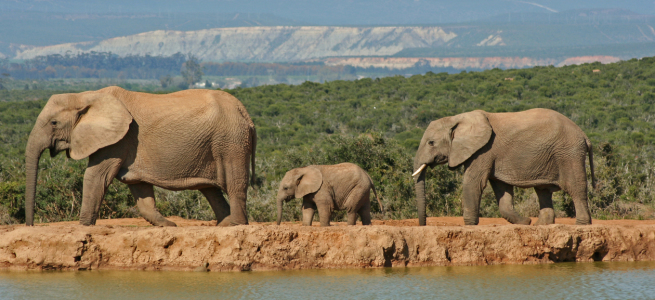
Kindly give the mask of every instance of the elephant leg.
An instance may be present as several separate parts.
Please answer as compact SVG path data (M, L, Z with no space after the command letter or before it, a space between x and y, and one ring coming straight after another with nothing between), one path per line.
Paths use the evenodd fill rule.
M492 187L499 205L499 209L501 216L511 223L514 224L530 225L532 219L520 216L514 209L513 202L513 186L503 182L495 180L489 180Z
M371 221L370 206L371 206L370 201L368 201L358 210L357 214L361 217L362 225L371 225Z
M230 215L221 222L221 226L226 225L224 226L248 225L247 208L246 204L249 178L248 160L249 156L247 155L243 157L232 157L234 154L229 155L232 159L227 162L225 166L226 190L229 201ZM250 153L250 149L232 149L231 151ZM218 149L214 149L215 153L220 153L224 150ZM215 157L216 161L220 161L221 157ZM219 174L219 178L224 175Z
M319 219L321 226L330 226L331 217L332 211L332 205L333 200L329 196L325 195L320 196L316 194L313 199L318 211Z
M233 126L227 132L219 131L215 132L213 143L212 150L216 164L221 167L217 169L217 178L225 178L219 184L225 183L225 186L221 186L228 196L229 202L230 215L224 218L220 225L232 226L248 224L247 207L246 205L248 185L250 178L251 156L254 145L250 135L254 133L244 124L232 123Z
M229 226L244 225L248 225L247 210L246 206L247 192L247 183L248 179L246 178L242 184L237 185L236 187L228 188L229 205L230 209L230 215L224 219L223 224L228 222L225 220L229 220Z
M465 225L477 225L479 222L479 210L482 192L484 191L488 177L487 173L481 174L479 171L474 173L473 168L470 168L465 171L462 184L462 201L464 221Z
M302 208L303 220L303 226L311 226L312 224L316 209L316 205L313 201L304 199L303 202Z
M229 225L229 220L228 216L230 215L230 207L225 198L222 191L218 188L213 187L211 188L200 189L201 193L205 196L215 214L217 222L216 225L219 226L225 226Z
M330 222L332 210L327 206L318 206L318 212L321 226L330 226Z
M156 208L155 203L153 185L146 183L137 183L128 185L133 196L136 200L139 211L141 215L145 219L150 223L155 226L176 226L176 224L164 218L161 214Z
M590 212L588 206L588 202L586 180L577 186L578 187L570 188L565 191L571 196L574 203L575 210L576 214L576 225L588 225L592 224Z
M552 192L547 188L535 188L534 189L538 197L540 208L539 218L535 225L547 225L555 223L555 216L553 207L552 196Z
M122 161L116 158L97 160L90 158L89 163L84 175L83 186L83 197L80 215L80 225L95 225L98 217L100 207L107 189L118 172Z
M347 225L356 225L357 217L358 217L358 213L355 211L348 211L347 214Z
M360 216L361 207L363 202L369 202L369 210L370 208L370 201L367 201L369 197L368 189L366 192L354 191L347 197L344 203L347 205L347 225L356 225L357 217ZM364 220L362 217L362 223Z

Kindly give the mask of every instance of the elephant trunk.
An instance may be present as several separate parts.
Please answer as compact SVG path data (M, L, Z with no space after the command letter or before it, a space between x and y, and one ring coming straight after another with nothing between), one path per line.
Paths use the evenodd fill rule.
M283 203L283 197L278 197L277 200L277 225L280 225L282 217Z
M414 172L411 177L419 176L416 179L415 184L416 202L419 222L419 226L426 226L426 213L425 190L425 180L427 165L426 163L421 163L422 159L418 159L418 154L414 164Z
M423 169L419 173L415 183L416 201L419 222L419 226L426 226L426 212L425 189L425 175L426 171Z
M26 226L33 226L34 220L35 197L38 172L38 165L41 154L49 145L48 141L37 129L38 123L30 135L28 140L25 154L26 158L26 179L25 202L25 210Z

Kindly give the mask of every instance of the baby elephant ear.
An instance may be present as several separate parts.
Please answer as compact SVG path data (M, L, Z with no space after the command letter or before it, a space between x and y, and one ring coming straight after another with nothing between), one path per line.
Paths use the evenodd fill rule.
M121 101L111 95L102 93L91 93L80 96L78 116L78 120L72 129L70 149L69 153L71 158L78 160L85 158L102 148L116 143L125 136L132 121L132 117Z
M320 188L322 184L322 174L318 168L311 166L309 166L304 168L300 169L300 175L297 182L297 187L295 195L296 198L302 198L308 194L317 192Z
M455 167L461 164L489 142L492 132L492 128L484 112L479 110L461 114L453 117L457 125L451 134L452 139L449 157L449 167Z

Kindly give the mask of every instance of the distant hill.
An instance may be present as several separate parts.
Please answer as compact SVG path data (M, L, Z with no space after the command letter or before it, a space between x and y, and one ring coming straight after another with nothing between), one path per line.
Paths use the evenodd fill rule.
M625 59L655 55L655 19L645 18L638 21L625 21L612 23L552 24L488 24L484 23L437 26L338 27L334 26L265 26L220 28L192 31L159 30L97 41L70 43L38 47L23 45L14 47L14 59L25 59L54 54L101 52L111 52L120 56L137 55L169 56L179 52L185 54L190 53L205 61L290 62L333 57L436 57L440 58L461 57L525 57L537 59L555 59L561 61L567 58L581 56L611 56Z
M160 30L95 42L73 43L41 47L22 47L14 58L21 59L28 59L43 55L92 52L110 52L122 56L137 55L168 56L178 53L190 53L205 61L295 61L334 56L389 56L408 48L438 47L457 37L454 33L445 31L439 27L341 27L319 26L276 26L272 27L247 27L223 28L193 31L168 31Z
M604 9L577 9L566 11L548 10L498 14L479 21L444 25L406 26L308 26L270 14L204 14L159 12L150 14L49 14L34 12L0 13L0 51L10 58L25 59L54 54L73 54L94 52L110 52L122 56L139 55L168 56L178 53L190 53L205 61L278 62L292 62L321 59L352 57L458 58L473 57L514 58L503 65L515 66L515 58L529 58L533 60L523 67L541 65L540 60L549 59L559 64L571 57L607 56L611 60L655 56L655 16L643 14L620 8Z
M2 10L0 4L0 52L10 56L24 45L35 46L44 46L68 43L98 41L116 37L125 36L156 30L171 30L186 31L225 27L264 26L281 26L302 25L301 23L285 19L271 14L263 13L185 13L156 10L146 13L59 13L32 11L20 11Z

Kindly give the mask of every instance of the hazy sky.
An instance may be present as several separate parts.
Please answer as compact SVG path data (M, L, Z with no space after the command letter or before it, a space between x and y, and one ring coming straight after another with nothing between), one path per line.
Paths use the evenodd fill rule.
M598 8L620 8L630 10L638 13L655 15L655 0L530 0L526 1L506 0L334 0L189 0L181 1L161 0L0 0L0 11L42 11L62 13L151 13L165 14L186 13L269 13L284 18L309 24L324 25L408 24L434 24L471 21L508 13L533 12L553 13L568 10Z

